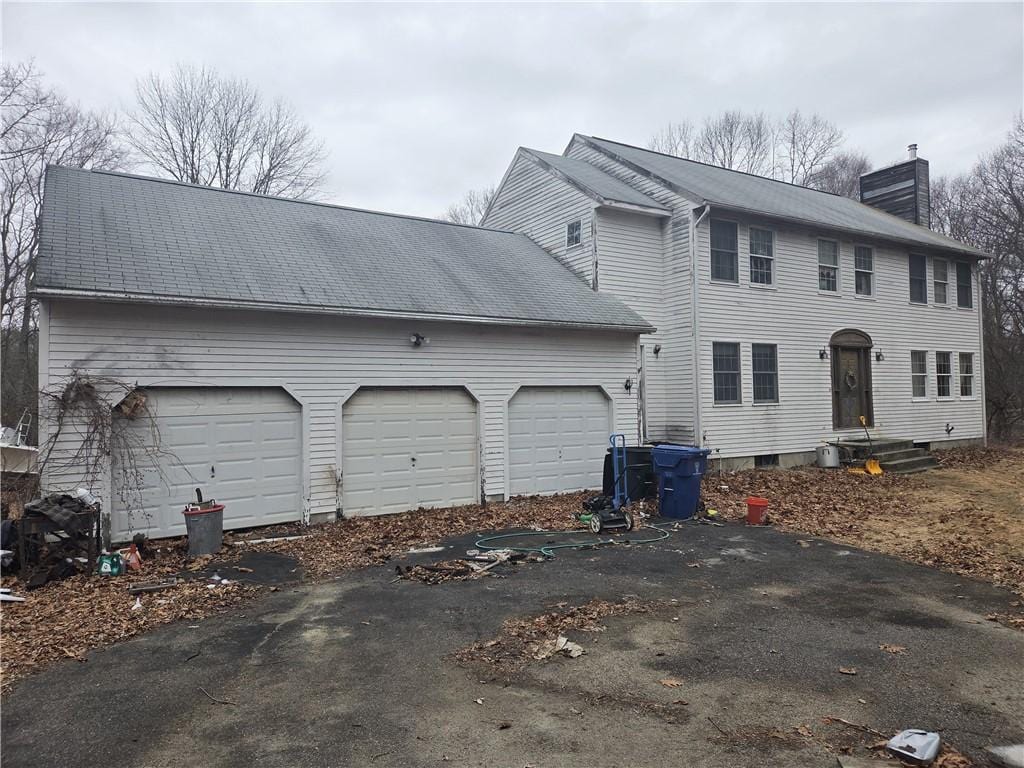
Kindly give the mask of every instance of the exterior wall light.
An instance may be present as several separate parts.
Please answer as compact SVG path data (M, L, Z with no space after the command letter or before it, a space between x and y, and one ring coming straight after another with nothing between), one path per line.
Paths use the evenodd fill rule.
M633 383L631 378L627 377L624 383L624 388L627 393L631 391Z
M430 346L430 339L418 333L413 333L409 338L411 344L415 347L426 346Z
M824 347L819 350L819 359L824 360L829 359L829 353L828 348Z
M653 353L656 357L659 355L662 348L661 344L655 344L654 348L653 349Z
M885 357L883 351L879 349L875 353L875 360L879 362L884 361Z

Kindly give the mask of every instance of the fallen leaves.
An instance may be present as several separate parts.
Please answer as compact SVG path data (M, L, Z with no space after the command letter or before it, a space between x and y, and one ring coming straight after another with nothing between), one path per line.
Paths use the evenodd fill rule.
M658 681L661 685L666 687L673 688L677 688L683 685L683 682L673 677L668 677L670 678L665 678Z
M852 667L839 667L837 671L841 674L851 676L856 676L858 673L856 668Z
M879 645L879 649L885 652L895 655L903 654L908 649L904 646L893 644L884 643Z

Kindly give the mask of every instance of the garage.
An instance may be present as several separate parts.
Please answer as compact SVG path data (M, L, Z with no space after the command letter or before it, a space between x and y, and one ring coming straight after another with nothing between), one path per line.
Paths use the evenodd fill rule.
M137 469L115 451L112 466L113 493L112 540L124 540L140 530L151 537L182 535L185 531L182 507L195 496L195 487L202 488L204 496L225 504L224 528L240 528L298 520L302 517L302 481L301 410L299 404L281 388L188 387L146 389L148 416L128 421L116 416L136 459Z
M478 502L480 494L478 419L476 402L461 388L426 387L422 388L362 388L345 403L342 416L343 514L347 516L401 512L422 507L443 507Z
M509 451L510 495L544 494L586 489L599 489L602 485L603 460L611 427L609 401L600 387L524 387L518 391L509 404Z

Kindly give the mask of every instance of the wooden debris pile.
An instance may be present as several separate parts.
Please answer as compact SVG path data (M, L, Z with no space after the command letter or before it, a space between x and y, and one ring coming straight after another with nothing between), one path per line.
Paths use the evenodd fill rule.
M497 637L478 643L456 652L455 658L462 663L482 663L505 672L510 672L521 667L533 659L546 659L558 651L558 641L571 632L599 633L605 631L604 621L607 617L653 612L659 607L656 603L627 599L617 602L595 599L580 606L570 606L566 603L559 603L551 610L534 617L510 619L504 622ZM552 648L556 650L551 653L546 652Z

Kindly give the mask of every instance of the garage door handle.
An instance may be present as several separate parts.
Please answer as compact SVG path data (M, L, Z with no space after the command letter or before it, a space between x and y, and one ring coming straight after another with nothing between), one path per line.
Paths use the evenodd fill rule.
M411 462L414 464L416 463L416 458L414 457L410 457Z
M210 476L211 478L215 477L215 468L212 464L210 470Z

